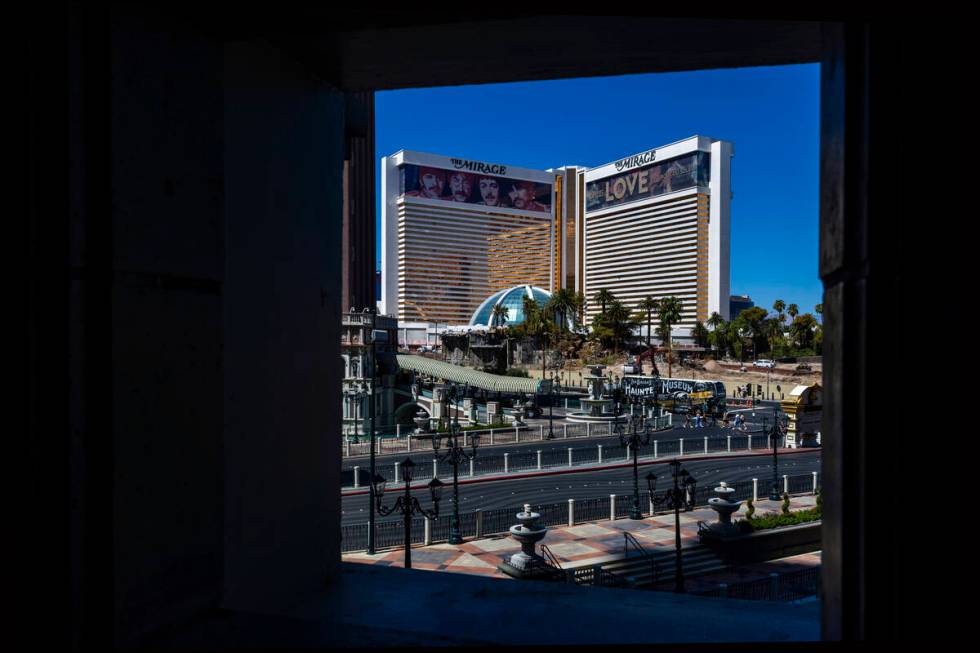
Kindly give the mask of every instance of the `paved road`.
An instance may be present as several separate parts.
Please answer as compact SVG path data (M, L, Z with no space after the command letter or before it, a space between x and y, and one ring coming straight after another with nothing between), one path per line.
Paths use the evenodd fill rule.
M559 475L474 483L460 486L460 510L490 509L519 505L526 502L539 503L551 503L565 500L607 496L614 493L618 495L632 495L632 466L610 470L579 472ZM760 494L767 487L772 475L771 456L757 455L698 461L682 459L682 464L698 481L699 486L715 485L722 480L731 483L758 477L760 484ZM821 451L817 449L779 456L778 475L795 475L821 471ZM342 497L342 524L366 522L368 517L367 495ZM669 478L668 459L654 463L640 465L641 493L645 483L643 478L650 470L661 479L657 488L664 489ZM451 485L446 489L441 507L443 512L452 510ZM413 489L413 493L427 509L432 507L426 491ZM390 504L395 498L387 495L384 504Z
M555 420L557 439L539 441L537 431L527 437L535 437L531 442L511 443L486 447L486 437L482 437L480 451L492 452L493 456L512 452L575 448L590 446L619 444L618 436L561 439L561 425L564 421ZM653 438L662 441L684 439L723 438L728 435L746 435L744 433L718 427L707 427L695 429L682 429L683 416L674 415L674 428L659 432ZM402 461L407 455L417 463L424 460L431 460L432 449L429 441L422 440L413 442L413 451L409 453L388 454L376 456L376 465L389 464ZM771 409L760 409L755 411L750 410L746 412L747 430L756 436L762 435L762 415L772 416ZM349 470L356 465L363 469L367 468L370 457L365 455L343 459L342 469ZM526 420L535 426L542 420ZM544 420L545 431L547 435L547 420Z

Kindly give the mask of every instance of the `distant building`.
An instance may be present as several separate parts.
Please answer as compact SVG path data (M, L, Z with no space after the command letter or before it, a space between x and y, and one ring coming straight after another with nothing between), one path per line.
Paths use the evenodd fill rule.
M585 295L584 320L587 324L602 309L592 298L600 290L610 291L632 312L644 298L677 297L682 305L680 318L672 329L674 338L689 339L695 320L706 321L714 311L729 319L731 167L733 143L697 135L595 167L563 166L543 171L487 162L402 150L382 159L382 280L380 298L382 311L414 325L409 343L430 340L428 325L446 325L435 332L465 325L488 296L519 286L532 286L553 293L565 287Z
M552 282L551 256L555 173L410 151L400 151L382 159L382 278L381 299L384 311L395 316L403 323L465 325L487 295L522 283L550 289Z
M754 307L754 303L748 295L730 295L729 304L730 319L734 319L742 311Z
M374 406L374 423L378 433L393 423L395 376L398 370L396 355L398 350L398 322L395 318L366 311L357 312L352 309L342 316L341 352L344 375L342 386L343 435L358 438L369 436L371 429L371 407L367 400L373 396Z

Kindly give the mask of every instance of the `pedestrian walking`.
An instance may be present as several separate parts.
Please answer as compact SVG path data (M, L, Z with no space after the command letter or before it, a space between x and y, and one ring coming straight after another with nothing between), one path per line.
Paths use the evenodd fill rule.
M684 423L683 424L682 428L686 429L691 427L691 417L690 413L685 413Z

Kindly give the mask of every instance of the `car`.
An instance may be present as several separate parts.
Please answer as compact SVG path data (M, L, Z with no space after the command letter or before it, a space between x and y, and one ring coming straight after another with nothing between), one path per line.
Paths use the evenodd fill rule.
M752 366L762 368L773 369L775 366L775 362L770 359L759 359L754 362Z

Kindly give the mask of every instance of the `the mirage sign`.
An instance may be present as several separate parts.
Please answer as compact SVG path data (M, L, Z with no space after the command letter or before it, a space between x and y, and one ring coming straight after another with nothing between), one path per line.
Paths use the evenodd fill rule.
M655 162L654 151L615 162L617 174L612 176L586 183L586 211L594 211L698 186L707 186L710 180L710 153L699 151L661 162Z

